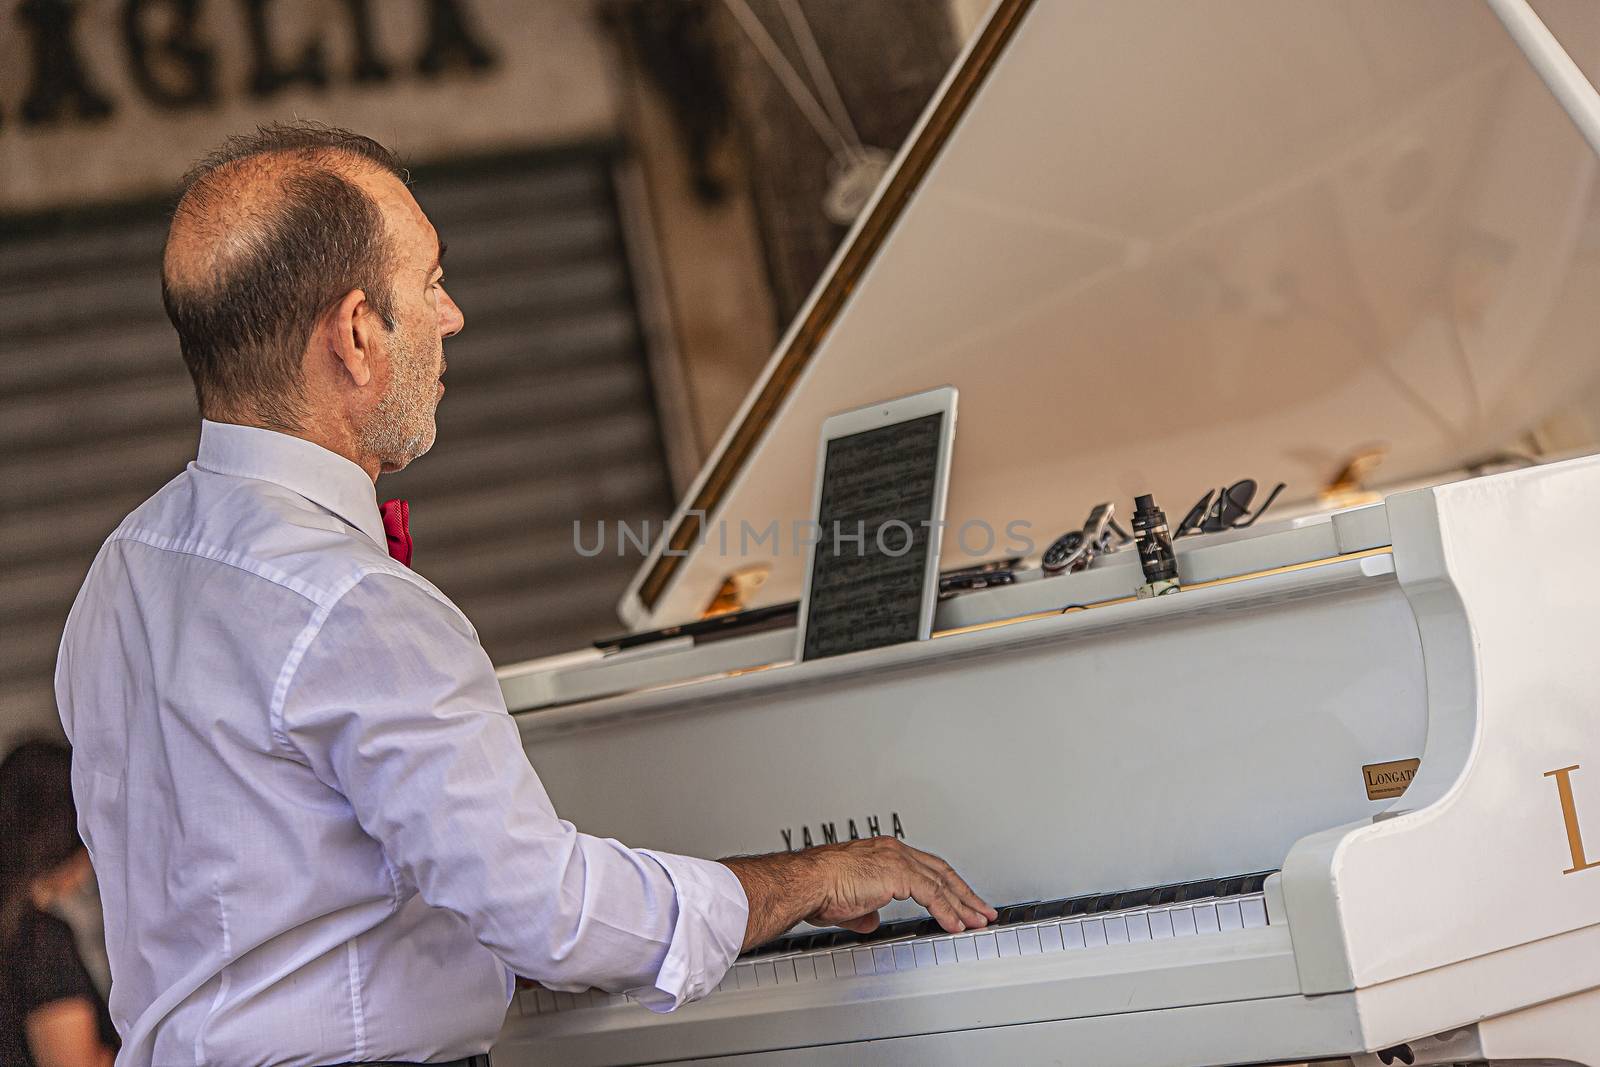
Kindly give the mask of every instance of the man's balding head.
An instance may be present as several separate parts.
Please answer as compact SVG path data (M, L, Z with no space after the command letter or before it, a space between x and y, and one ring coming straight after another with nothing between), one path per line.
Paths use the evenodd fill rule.
M232 137L188 173L170 228L163 263L163 302L174 326L204 415L295 432L306 419L303 355L320 316L348 293L357 289L387 330L396 326L391 280L396 246L376 199L364 188L375 174L404 181L405 172L392 152L369 138L316 122L264 125L254 133Z

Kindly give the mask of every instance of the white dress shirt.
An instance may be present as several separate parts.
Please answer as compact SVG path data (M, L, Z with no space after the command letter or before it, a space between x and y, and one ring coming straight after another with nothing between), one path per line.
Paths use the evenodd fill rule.
M487 1051L504 1018L516 973L561 988L622 990L663 1011L713 989L739 950L748 908L739 880L721 863L640 850L580 833L558 817L522 749L490 664L467 618L429 582L389 557L372 481L356 464L306 441L266 430L204 422L197 461L122 522L97 555L67 622L55 676L59 710L74 751L73 782L84 836L102 889L112 976L110 1011L124 1042L118 1065L307 1065L369 1060L446 1060Z

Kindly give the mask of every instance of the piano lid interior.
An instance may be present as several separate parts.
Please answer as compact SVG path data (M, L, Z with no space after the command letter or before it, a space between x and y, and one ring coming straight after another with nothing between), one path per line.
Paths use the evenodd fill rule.
M700 617L729 573L754 563L772 568L751 606L796 598L805 560L786 543L739 553L739 531L808 516L819 425L830 413L947 383L961 391L948 521L1027 522L1041 547L1099 501L1153 491L1174 519L1207 488L1245 476L1290 484L1284 501L1311 501L1349 458L1378 445L1388 449L1375 485L1444 473L1511 447L1563 405L1600 387L1600 183L1595 156L1487 7L1455 0L1214 0L1200 5L1151 0L1002 0L945 83L674 517L674 554L647 558L618 607L636 629ZM1600 78L1600 21L1591 0L1545 0L1534 5L1590 80ZM691 508L706 510L705 539Z

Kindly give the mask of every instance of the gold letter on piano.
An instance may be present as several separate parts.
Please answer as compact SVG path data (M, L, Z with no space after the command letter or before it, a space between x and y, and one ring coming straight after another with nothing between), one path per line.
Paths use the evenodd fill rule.
M1579 764L1544 773L1546 777L1555 777L1573 865L1562 873L1569 874L1600 867L1600 860L1587 862L1581 836L1576 806L1570 780L1571 773L1579 769Z

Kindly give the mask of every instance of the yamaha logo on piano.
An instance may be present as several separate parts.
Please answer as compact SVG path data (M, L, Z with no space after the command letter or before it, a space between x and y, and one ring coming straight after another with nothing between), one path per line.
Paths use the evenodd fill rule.
M836 843L841 840L836 822L831 821L819 823L817 836L813 836L812 828L807 824L800 827L801 835L797 845L792 827L780 829L786 850L793 851L797 848L808 848L818 844ZM875 814L867 817L865 821L866 833L862 834L854 817L847 820L847 834L842 840L858 840L864 837L878 836L884 833L880 817ZM898 812L891 812L891 817L889 833L897 839L905 840L905 832Z

